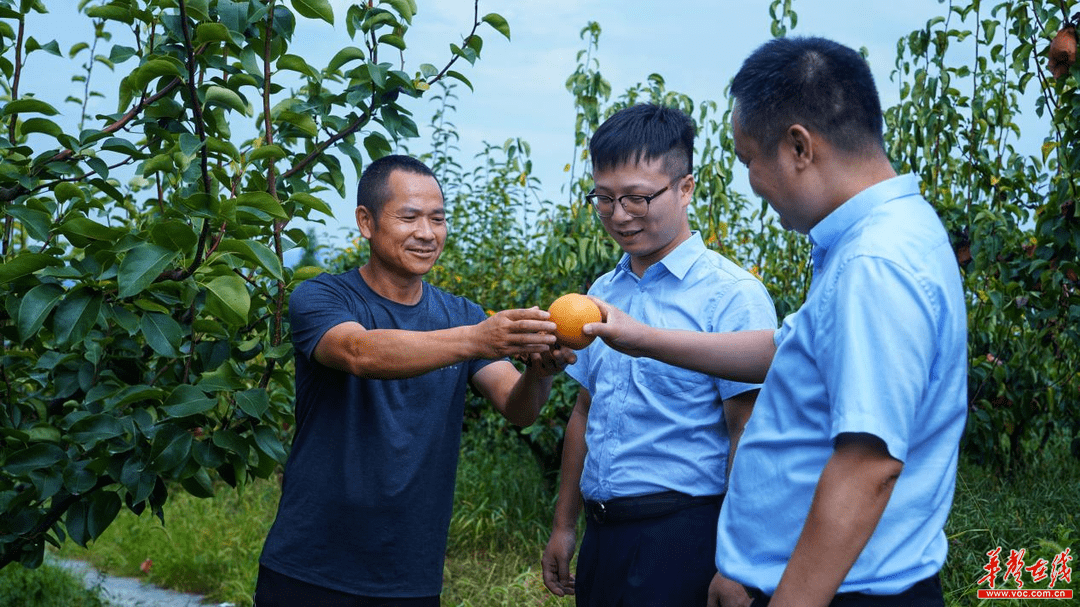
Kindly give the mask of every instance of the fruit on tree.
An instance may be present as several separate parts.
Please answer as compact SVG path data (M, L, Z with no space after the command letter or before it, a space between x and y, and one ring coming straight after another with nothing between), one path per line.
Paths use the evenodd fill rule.
M1051 43L1048 52L1048 67L1055 78L1061 78L1067 76L1072 65L1076 61L1077 39L1077 33L1075 25L1068 25L1059 31Z

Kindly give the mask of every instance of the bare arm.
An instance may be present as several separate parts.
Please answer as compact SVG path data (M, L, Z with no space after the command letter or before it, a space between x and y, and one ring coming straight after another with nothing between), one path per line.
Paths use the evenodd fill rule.
M723 409L730 442L727 466L728 474L730 474L733 459L740 439L746 424L750 417L759 391L755 389L737 395L723 401Z
M676 366L739 382L760 383L764 381L776 350L773 330L753 330L725 333L712 333L684 330L655 328L641 323L602 300L591 298L601 309L604 319L603 323L589 323L583 329L584 333L598 336L614 349L634 357L648 357Z
M342 323L327 331L314 350L314 358L319 363L360 377L380 379L397 379L413 377L444 367L477 358L495 358L548 351L555 341L554 324L548 320L548 312L534 308L526 310L507 310L494 315L477 324L432 331L413 331L382 329L369 330L355 322Z
M542 567L545 586L556 596L574 595L574 580L568 569L576 546L576 524L583 502L580 490L580 481L586 453L585 432L591 400L588 391L583 388L579 390L575 406L567 425L564 438L558 498L556 503L552 534L542 557Z
M828 605L875 529L887 504L904 464L889 455L883 442L872 435L858 434L841 436L819 480L804 527L775 594L770 603L771 607Z
M574 352L566 347L548 352L530 355L525 372L521 374L508 360L497 361L486 366L476 373L471 380L481 394L510 422L519 426L528 426L536 420L542 407L549 397L553 375L563 370L567 364L572 364L576 359Z

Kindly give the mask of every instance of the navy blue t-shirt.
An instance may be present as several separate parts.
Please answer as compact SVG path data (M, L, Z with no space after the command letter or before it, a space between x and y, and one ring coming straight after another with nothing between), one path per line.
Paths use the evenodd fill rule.
M487 317L480 306L424 283L422 299L415 305L402 305L379 296L365 283L357 269L340 274L323 274L299 285L291 295L289 313L296 358L295 436L285 469L278 514L265 543L260 563L271 570L312 584L354 594L379 597L420 597L440 594L468 378L492 360L475 360L450 366L416 377L397 380L364 379L315 363L312 352L328 329L353 320L368 329L434 330L478 323Z

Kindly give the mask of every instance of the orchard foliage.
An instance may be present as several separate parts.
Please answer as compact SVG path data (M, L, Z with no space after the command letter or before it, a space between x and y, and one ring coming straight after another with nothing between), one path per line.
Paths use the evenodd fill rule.
M897 86L900 102L886 110L887 150L898 171L914 171L951 234L969 298L970 361L969 418L964 451L1002 472L1022 464L1056 435L1077 437L1080 432L1080 362L1077 252L1080 248L1076 194L1080 172L1078 68L1057 79L1045 67L1047 46L1079 3L1036 1L987 3L976 0L949 3L926 26L899 40L891 82L878 82L879 88ZM548 304L564 292L584 292L598 275L612 268L620 255L582 198L590 188L588 139L605 117L630 103L655 102L680 107L694 118L699 128L695 164L696 193L690 210L692 226L701 232L708 245L744 265L768 286L781 318L798 308L810 283L809 246L804 236L783 230L767 204L735 189L730 105L692 99L667 89L662 75L652 74L616 97L600 71L597 56L601 26L592 22L580 32L585 45L566 84L578 113L573 134L576 152L566 165L565 201L539 200L527 143L516 138L485 148L471 172L458 165L450 102L437 114L430 163L440 168L454 227L433 281L452 291L467 294L492 309ZM538 423L521 432L550 474L557 472L562 432L574 402L576 383L561 378ZM774 0L769 7L774 36L799 33L792 0ZM478 402L474 411L481 423L501 423Z
M40 564L45 544L73 540L81 546L99 536L123 507L163 518L169 488L180 487L197 496L209 496L223 482L234 487L270 474L284 461L294 389L286 310L288 292L307 275L284 266L283 255L306 239L292 221L331 213L321 195L351 189L341 165L344 158L357 169L418 132L409 109L434 84L448 77L468 84L459 67L476 61L482 49L481 27L509 37L508 24L497 13L462 15L463 39L451 42L441 64L406 62L408 29L418 8L415 0L379 0L353 4L341 15L325 0L83 0L77 4L91 40L62 50L46 26L31 32L32 15L48 11L43 0L0 0L0 402L0 563ZM47 53L70 59L81 96L70 96L65 107L51 105L27 86L37 58ZM293 38L301 24L316 28L348 33L324 65L301 56ZM99 75L111 74L116 84L99 91ZM104 100L112 113L87 115Z
M894 78L900 89L900 103L886 112L889 154L898 168L919 174L927 198L935 206L951 233L969 299L970 408L965 450L1002 470L1021 464L1059 432L1073 437L1073 451L1080 457L1080 283L1077 279L1080 248L1080 221L1076 202L1080 195L1080 72L1076 65L1056 79L1047 66L1047 48L1070 14L1080 12L1080 2L1043 1L950 3L947 12L898 42ZM1034 121L1038 130L1021 133L1020 124ZM1038 152L1025 151L1020 143L1039 143Z

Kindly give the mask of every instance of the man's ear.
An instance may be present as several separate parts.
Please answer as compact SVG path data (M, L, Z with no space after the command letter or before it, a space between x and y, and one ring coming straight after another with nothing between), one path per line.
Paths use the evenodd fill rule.
M679 186L678 193L680 197L681 207L688 207L693 198L693 194L695 189L696 184L693 175L691 174L684 177Z
M375 227L375 219L368 208L363 205L358 205L355 210L355 214L357 226L364 238L370 240Z
M815 140L811 133L802 124L793 124L787 131L785 136L790 146L796 168L804 168L812 163L814 159L815 149Z

